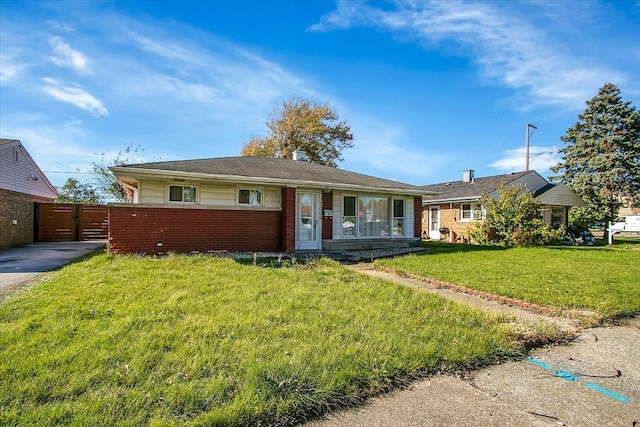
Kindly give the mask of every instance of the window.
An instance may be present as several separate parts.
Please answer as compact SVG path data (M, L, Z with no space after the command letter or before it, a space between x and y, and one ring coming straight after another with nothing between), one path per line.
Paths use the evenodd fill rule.
M376 237L389 235L389 199L381 197L360 197L358 201L358 227L360 237Z
M483 219L483 214L481 209L473 209L474 206L471 204L462 204L460 212L460 221L464 221L481 220Z
M196 203L196 186L170 185L169 188L169 201L173 202Z
M461 209L460 219L470 221L472 217L472 212L471 205L469 204L462 204Z
M437 207L432 207L430 210L430 231L438 231L439 229L439 208Z
M393 235L398 235L403 236L404 212L404 199L393 199Z
M250 205L257 206L262 205L262 190L256 189L238 189L238 203L242 205Z
M400 237L404 236L404 230L406 210L405 199L397 199L384 197L343 195L342 214L342 237L347 238Z
M342 223L343 229L343 237L356 237L356 197L354 196L345 196L343 200L344 200L343 213L343 219Z
M563 207L552 207L551 210L551 223L550 225L555 228L559 227L565 223L565 208Z

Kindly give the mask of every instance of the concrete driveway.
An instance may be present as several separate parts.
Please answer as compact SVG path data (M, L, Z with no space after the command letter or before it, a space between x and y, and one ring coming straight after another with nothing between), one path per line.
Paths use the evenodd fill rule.
M0 296L18 288L48 271L55 269L101 248L105 247L106 241L75 241L73 242L44 242L16 247L0 249Z

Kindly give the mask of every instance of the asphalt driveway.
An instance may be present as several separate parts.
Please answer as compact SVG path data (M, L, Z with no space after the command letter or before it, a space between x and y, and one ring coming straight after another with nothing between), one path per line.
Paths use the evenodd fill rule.
M48 271L53 270L101 248L105 248L105 241L75 241L73 242L44 242L10 248L0 249L0 296L18 288Z

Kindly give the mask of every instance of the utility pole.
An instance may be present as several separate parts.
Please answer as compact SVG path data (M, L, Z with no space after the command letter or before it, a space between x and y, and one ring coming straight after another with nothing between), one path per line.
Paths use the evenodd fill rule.
M535 125L527 123L526 128L526 135L525 152L525 171L529 171L529 161L530 157L529 152L529 141L530 137L534 132L537 128ZM533 129L530 131L531 127Z

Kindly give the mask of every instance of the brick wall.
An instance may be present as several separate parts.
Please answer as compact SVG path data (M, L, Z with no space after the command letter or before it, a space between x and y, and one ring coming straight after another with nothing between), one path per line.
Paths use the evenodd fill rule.
M35 211L34 202L44 200L39 200L30 195L16 192L8 190L0 189L0 248L33 243L34 241L34 219Z
M459 221L460 211L460 204L454 203L451 207L449 203L439 205L440 211L440 227L445 227L455 232L458 237L463 236L468 237L468 228L471 222ZM428 209L434 205L428 205L424 207L425 213L424 211L425 220L422 225L424 230L429 230L428 217Z
M414 233L413 237L421 237L422 225L422 197L414 197L413 201L414 203Z
M272 211L152 208L120 206L109 206L109 230L108 249L110 253L136 253L153 254L174 252L178 253L203 252L218 250L259 252L284 250L282 243L282 211ZM295 218L295 188L294 193L293 214Z
M333 237L332 229L333 225L333 217L324 217L324 210L333 210L333 192L322 193L322 239L325 240L332 239Z
M296 188L282 188L282 207L281 228L282 232L281 239L282 244L281 246L281 250L289 252L295 251L295 235L296 213Z

